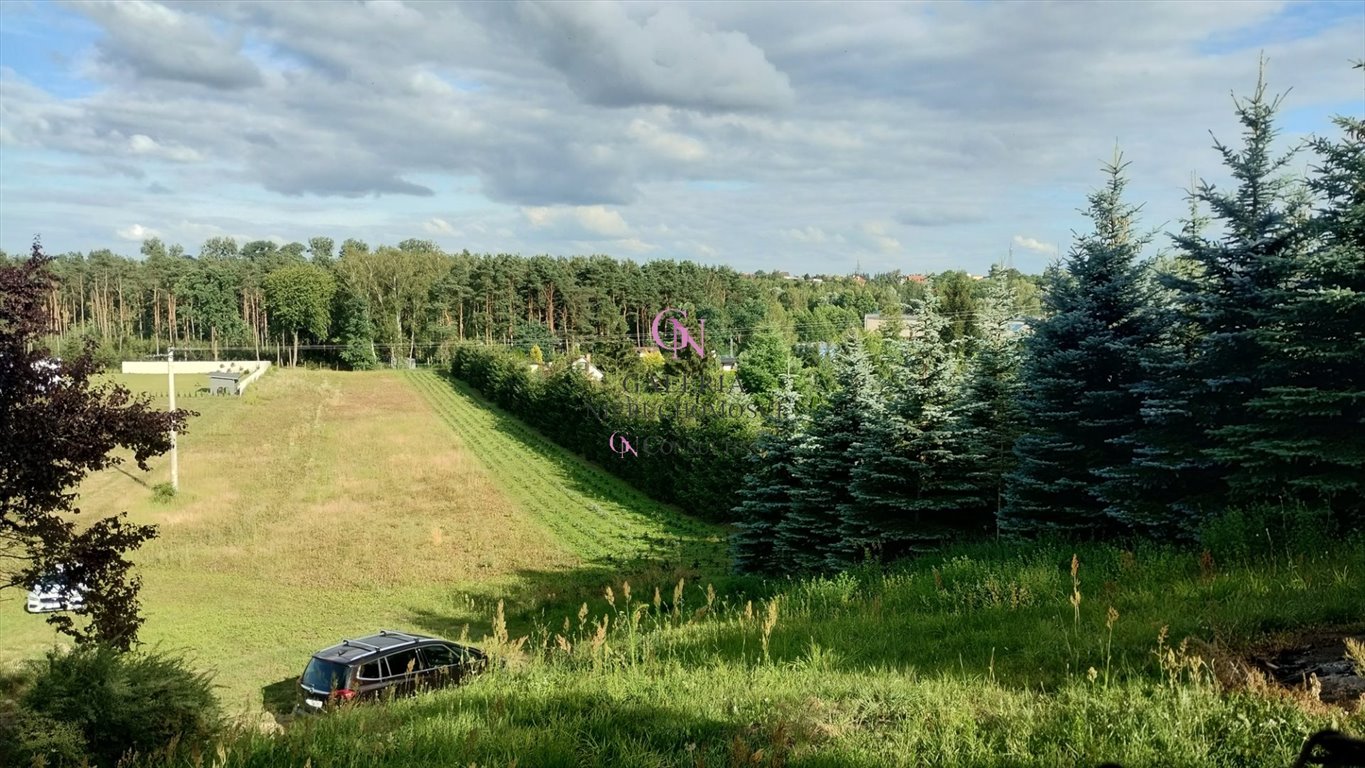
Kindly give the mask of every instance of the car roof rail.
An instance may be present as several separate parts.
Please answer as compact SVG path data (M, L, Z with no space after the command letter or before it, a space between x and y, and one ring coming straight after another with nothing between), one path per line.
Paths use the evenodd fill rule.
M400 631L390 630L380 630L378 634L381 636L392 637L397 637L413 643L419 642L422 638L406 633Z
M375 652L380 650L380 648L371 644L362 641L346 639L342 641L341 645L358 647L371 652Z

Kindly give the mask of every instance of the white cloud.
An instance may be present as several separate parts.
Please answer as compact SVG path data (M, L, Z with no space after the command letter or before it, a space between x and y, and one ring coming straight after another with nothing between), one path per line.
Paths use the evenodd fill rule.
M663 157L685 162L693 162L703 159L707 154L704 146L698 141L690 137L665 130L646 120L638 118L632 121L627 131L628 135Z
M167 146L160 144L145 134L135 134L128 140L128 147L130 152L135 155L161 159L167 159L179 162L193 162L200 159L200 155L192 149L181 146Z
M1067 244L1059 234L1088 226L1078 212L1117 140L1131 164L1130 196L1147 226L1177 229L1191 170L1224 187L1229 182L1207 133L1236 145L1239 132L1227 92L1247 93L1255 83L1258 51L1266 50L1271 91L1286 91L1284 145L1311 129L1337 135L1326 119L1335 110L1359 113L1363 74L1347 61L1365 57L1365 12L1357 3L1314 7L1273 3L1091 4L520 4L347 3L318 14L311 4L141 3L79 5L80 21L68 5L6 7L5 29L94 22L98 38L86 47L45 33L33 53L0 70L0 140L5 154L0 247L21 251L34 232L62 233L64 251L104 247L131 221L146 222L193 252L208 233L271 232L299 242L315 235L391 243L410 236L455 238L475 252L602 252L723 261L745 270L846 271L859 262L920 271L960 267L979 272L1003 257L1016 233L1019 268L1036 272Z
M819 244L824 243L829 239L824 231L818 227L808 226L803 228L793 228L782 230L783 236L791 240L801 243Z
M105 35L97 44L101 62L112 70L130 73L134 76L183 82L223 89L235 89L258 85L261 81L261 74L255 65L240 52L241 34L225 39L215 32L211 24L203 17L174 10L158 3L144 0L131 0L123 3L81 2L74 6L100 24Z
M587 231L606 236L618 236L627 234L630 230L624 219L618 211L599 206L589 206L574 208L574 216Z
M519 42L564 77L575 92L591 103L612 107L658 104L713 110L775 109L791 105L796 95L788 79L743 32L721 30L713 23L694 18L688 9L670 4L659 7L642 19L632 18L630 7L619 3L526 2L475 6L471 10L487 15L506 35Z
M159 237L160 233L157 230L146 227L140 224L134 224L124 227L119 228L114 232L120 239L137 242L140 242L148 238Z
M412 74L409 81L409 86L415 94L424 96L442 98L451 96L455 94L455 88L433 73L425 70L419 70Z
M533 229L554 229L570 234L576 230L581 234L593 235L605 238L620 238L630 234L630 228L618 211L600 205L596 206L525 207L521 209L523 215Z
M1058 250L1055 245L1041 241L1037 239L1015 234L1012 239L1013 246L1032 252L1048 255L1056 255Z
M902 250L902 244L889 233L888 225L884 222L876 221L862 223L861 231L867 241L877 250L884 254L895 254Z
M613 245L624 251L635 254L643 254L659 250L659 246L644 241L638 238L629 238L613 241Z
M457 230L448 222L443 219L434 217L427 220L423 225L424 231L430 234L436 235L459 236L461 233Z

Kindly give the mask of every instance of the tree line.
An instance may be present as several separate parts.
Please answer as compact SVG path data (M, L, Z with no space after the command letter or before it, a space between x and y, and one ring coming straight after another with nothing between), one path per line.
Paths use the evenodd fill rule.
M777 272L742 274L728 267L669 260L640 263L600 255L565 257L446 253L429 241L412 239L376 248L353 238L338 246L327 236L287 244L216 237L205 241L196 256L154 237L143 242L138 258L101 250L59 254L50 266L57 279L46 299L53 352L75 356L88 339L97 344L97 358L107 364L162 352L173 345L188 358L255 357L361 369L400 362L405 358L446 361L457 344L474 341L528 349L535 344L548 356L577 351L619 356L623 349L649 344L649 327L657 311L672 306L707 320L707 342L721 354L742 350L758 327L774 327L790 342L832 342L863 323L865 314L882 311L892 316L923 293L924 283L899 274L796 277ZM934 275L953 316L953 334L965 337L974 334L980 283L963 271ZM1036 314L1040 308L1038 278L1009 272L1020 293L1018 315Z
M834 570L869 556L896 557L968 535L1059 535L1071 538L1151 537L1190 541L1221 515L1267 508L1307 516L1335 530L1360 529L1365 518L1365 123L1338 117L1341 134L1275 154L1275 100L1260 83L1250 98L1236 102L1243 131L1241 146L1215 145L1234 182L1227 189L1201 182L1190 194L1190 214L1164 254L1147 261L1140 256L1152 238L1139 228L1138 207L1124 200L1126 164L1117 156L1087 203L1090 231L1078 235L1067 257L1045 274L1044 315L1027 336L1014 336L995 325L1011 302L1005 283L990 286L985 334L971 346L940 332L946 320L933 294L917 303L918 333L910 340L852 337L837 349L832 395L809 414L793 408L764 431L735 506L737 563L746 571ZM1312 155L1306 177L1286 173L1300 152ZM787 378L776 396L795 403L800 395Z

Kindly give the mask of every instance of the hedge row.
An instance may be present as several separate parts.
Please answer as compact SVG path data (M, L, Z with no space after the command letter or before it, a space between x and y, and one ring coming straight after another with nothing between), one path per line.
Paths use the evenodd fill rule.
M667 395L627 393L623 388L592 380L581 371L565 366L532 369L526 359L501 347L462 344L452 355L451 374L564 448L589 459L658 500L675 505L697 518L727 522L748 464L744 459L753 449L757 424L752 405L741 396L711 391Z

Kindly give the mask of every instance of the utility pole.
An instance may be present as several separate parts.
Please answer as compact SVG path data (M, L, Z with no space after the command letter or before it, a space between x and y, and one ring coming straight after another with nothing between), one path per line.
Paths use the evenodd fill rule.
M170 433L170 462L171 484L173 490L178 493L178 455L175 430L172 426ZM168 381L169 407L172 412L176 410L176 394L174 382L174 347L168 347Z

